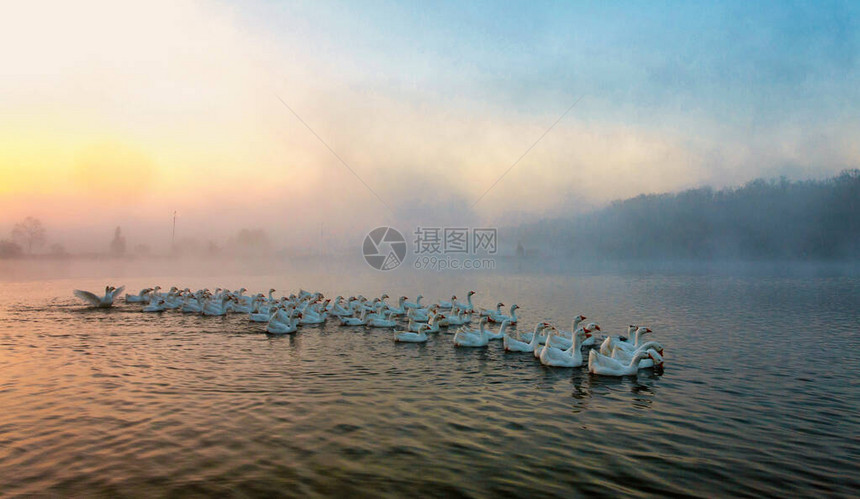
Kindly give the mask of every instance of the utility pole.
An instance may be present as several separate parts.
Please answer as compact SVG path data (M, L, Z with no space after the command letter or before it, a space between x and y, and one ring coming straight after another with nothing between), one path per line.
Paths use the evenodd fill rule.
M172 233L171 248L171 252L175 251L175 234L176 220L176 216L177 212L175 210L173 213L173 224Z

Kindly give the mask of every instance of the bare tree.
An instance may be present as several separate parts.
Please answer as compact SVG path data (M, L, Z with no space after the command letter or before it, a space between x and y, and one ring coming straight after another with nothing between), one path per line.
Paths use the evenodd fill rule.
M125 238L122 234L121 227L117 226L114 233L114 237L110 244L110 248L111 252L114 256L123 256L126 251L126 242Z
M45 242L45 237L46 231L40 220L30 216L23 221L15 225L12 231L12 237L22 243L27 249L27 253L31 254L33 249L42 246Z

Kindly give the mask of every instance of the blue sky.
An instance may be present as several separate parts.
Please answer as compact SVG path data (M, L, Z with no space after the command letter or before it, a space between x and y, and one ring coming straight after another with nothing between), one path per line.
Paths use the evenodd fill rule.
M788 120L819 121L855 119L859 93L857 66L860 3L843 2L408 2L265 2L243 13L253 25L277 32L283 43L336 72L338 68L351 83L379 91L395 92L413 87L428 98L443 99L461 96L524 113L540 112L544 106L562 107L583 92L593 102L588 109L590 118L664 123L677 121L685 128L690 117L752 129Z

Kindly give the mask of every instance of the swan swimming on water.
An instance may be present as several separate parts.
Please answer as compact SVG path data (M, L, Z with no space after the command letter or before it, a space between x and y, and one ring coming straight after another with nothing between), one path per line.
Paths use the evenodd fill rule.
M425 324L420 327L418 332L404 331L394 331L394 342L420 343L428 342L427 332L431 327Z
M122 292L125 287L121 286L118 288L111 286L105 286L105 295L100 297L91 292L80 290L74 290L74 295L79 298L87 302L91 307L98 308L108 308L112 306L115 296Z
M541 364L554 367L579 367L583 364L583 360L581 352L581 345L583 340L591 336L588 328L576 330L573 334L573 341L571 346L564 350L551 344L558 339L554 337L558 330L551 331L546 340L546 344L539 357Z
M505 351L512 352L533 352L540 341L542 330L550 326L547 322L541 322L536 325L534 331L531 336L531 340L525 341L517 331L515 338L506 332L503 339L503 346Z
M480 322L478 330L461 329L456 332L453 339L455 346L462 347L469 347L476 348L488 346L489 341L489 337L485 329L485 326L487 322L487 318L482 318Z
M125 296L125 301L128 303L139 303L148 302L149 300L147 295L153 291L153 288L144 288L136 295L128 294L128 292Z
M610 376L621 376L636 375L640 367L640 361L646 358L651 358L657 366L662 363L662 358L656 350L640 351L635 354L628 365L614 358L605 356L599 353L596 349L592 349L589 353L588 366L589 373Z
M513 304L506 315L501 302L493 309L481 312L479 328L472 329L468 327L473 315L479 316L470 302L474 292L470 291L466 302L458 302L455 294L450 301L422 307L420 294L411 304L406 296L401 296L396 305L386 304L387 294L369 300L361 295L326 300L322 293L305 291L276 298L272 288L267 293L247 294L246 287L233 291L228 288L216 288L213 294L207 287L193 292L188 288L180 289L173 285L167 293L159 293L160 287L142 289L137 295L126 295L127 302L144 304L143 312L160 312L174 309L178 312L220 316L233 312L247 313L251 322L266 323L266 332L273 334L292 334L304 325L323 324L333 315L342 326L366 326L380 328L396 328L392 335L395 342L426 343L431 334L449 326L463 326L456 330L452 328L444 331L454 333L453 342L456 347L487 347L491 340L500 339L505 352L530 352L546 366L575 367L584 364L582 349L595 340L593 333L601 329L593 322L583 327L584 315L574 317L570 331L561 331L548 321L538 322L533 331L515 332L519 305ZM644 340L645 335L652 332L648 327L629 326L627 337L611 336L588 355L589 371L596 374L619 376L634 374L639 369L663 365L663 346L657 342ZM123 289L107 285L104 298L85 291L75 290L75 295L95 307L108 308ZM498 332L488 330L487 322L501 322Z
M629 352L633 352L644 343L642 337L646 334L652 333L652 329L645 327L637 327L631 324L628 328L628 337L624 339L617 336L613 336L607 337L601 345L599 350L601 354L607 356L611 355L613 348L618 347ZM633 339L632 343L629 338Z
M266 327L266 332L270 334L290 334L295 333L298 329L299 322L301 322L302 314L300 313L296 315L296 311L294 308L286 320L282 320L278 311L274 312Z
M518 319L516 314L516 310L520 307L516 304L513 304L510 308L510 315L500 314L496 313L495 311L488 316L489 323L490 322L500 323L506 320L510 320L512 325L516 325Z
M453 305L459 308L463 311L468 313L474 311L474 307L472 301L472 296L476 294L476 292L470 290L467 294L467 302L465 303L457 302L455 299Z

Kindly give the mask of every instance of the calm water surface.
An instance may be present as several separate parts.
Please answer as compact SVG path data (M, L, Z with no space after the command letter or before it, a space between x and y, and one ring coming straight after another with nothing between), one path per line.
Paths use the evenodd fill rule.
M860 365L860 279L855 275L800 273L586 271L563 267L541 272L520 269L487 274L432 274L406 270L385 274L308 265L300 271L254 272L226 269L138 277L133 269L102 269L104 276L46 269L61 278L23 278L9 267L0 294L0 495L46 494L147 497L165 495L400 496L410 494L441 496L624 495L850 496L860 489L860 391L856 371ZM477 304L520 303L522 329L547 318L566 327L581 312L615 335L629 323L649 325L666 348L667 364L662 374L642 370L636 378L591 377L584 369L544 368L529 355L504 353L498 343L485 350L456 350L444 333L424 345L396 345L386 330L340 328L333 323L301 329L297 336L270 337L240 314L223 318L141 313L137 306L123 304L111 310L87 310L70 294L73 288L100 290L108 281L135 291L149 285L192 287L244 286L255 292L274 287L287 294L301 287L329 294L422 294L434 300L475 289Z

